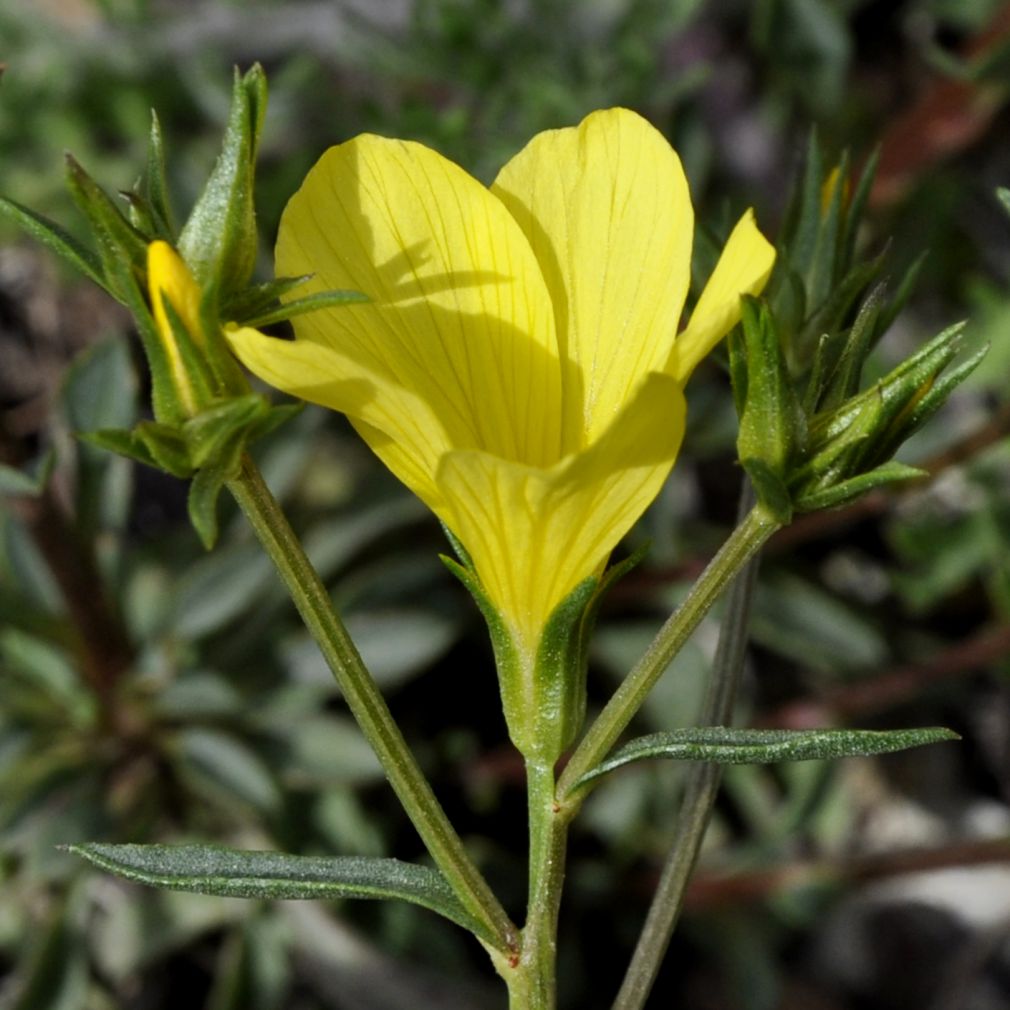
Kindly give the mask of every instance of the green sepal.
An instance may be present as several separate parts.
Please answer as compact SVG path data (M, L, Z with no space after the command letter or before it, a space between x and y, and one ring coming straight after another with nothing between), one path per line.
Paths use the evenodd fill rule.
M190 520L204 547L209 550L214 546L218 533L217 503L221 490L226 483L237 475L240 468L243 445L242 437L233 437L231 441L219 447L214 460L196 471L191 482L187 499L187 509Z
M575 739L584 721L586 706L586 660L583 622L599 587L599 579L591 575L578 584L555 608L544 627L534 662L532 703L527 711L526 721L532 724L531 740L526 748L520 747L526 759L552 765Z
M81 441L102 450L116 454L155 468L160 466L151 454L146 445L136 432L119 429L102 429L96 431L76 433L76 437Z
M108 292L112 293L105 279L101 260L58 224L22 205L0 195L0 213L71 266Z
M31 473L0 462L0 495L38 497L46 488L55 466L56 458L55 450L49 449L31 467Z
M745 409L747 388L747 362L746 347L741 327L733 327L726 339L726 344L728 355L728 370L736 414L739 418Z
M469 571L473 571L474 565L471 557L462 543L445 523L439 520L440 525L456 556L460 563Z
M574 646L578 651L571 658L571 675L574 685L572 691L572 706L570 720L571 732L564 746L565 750L573 742L585 720L587 688L586 683L591 639L602 603L614 584L639 565L650 549L651 543L646 541L627 557L607 568L597 583L594 591L585 605L576 630Z
M1010 188L1002 187L998 187L995 192L997 198L1008 215L1010 215Z
M77 437L89 444L184 478L205 466L217 466L227 457L226 471L233 467L234 442L242 449L268 434L303 410L304 405L300 403L272 406L266 398L258 394L250 394L244 397L214 403L199 414L180 425L169 425L154 421L143 421L132 431L113 429L79 433Z
M269 325L290 319L296 316L331 307L362 303L370 301L368 296L360 292L348 290L331 290L317 293L285 303L247 321L248 326L258 327Z
M267 101L266 78L258 63L244 75L235 70L230 113L219 158L203 192L181 232L178 244L179 251L202 287L215 286L224 300L246 286L254 268L258 245L253 196L255 161Z
M527 760L551 766L572 741L581 726L585 711L585 686L583 621L600 581L594 577L586 578L554 609L544 628L534 656L522 654L507 625L487 595L475 571L442 554L441 560L469 591L485 619L491 639L498 673L501 700L510 738Z
M577 781L576 789L615 769L639 760L657 758L727 764L761 764L788 761L829 760L847 757L883 754L934 743L961 739L950 729L935 727L885 731L838 729L792 730L762 730L721 727L698 727L653 734L631 741Z
M133 278L141 282L146 276L147 240L126 218L119 208L73 157L66 154L66 174L68 188L75 202L87 219L96 242L103 267L107 290L118 300L126 304L129 293L129 287L122 275L122 264L128 264Z
M872 470L854 477L831 484L822 490L815 491L797 498L794 504L797 512L809 512L823 509L840 507L848 504L866 492L889 483L928 476L927 471L892 460L879 466Z
M755 494L760 504L772 514L780 525L786 525L792 520L793 506L790 492L778 474L773 471L763 460L756 458L748 458L739 460L753 485Z
M746 296L741 301L741 320L746 363L746 385L737 443L739 457L743 460L760 460L770 472L782 477L794 455L802 449L805 438L803 419L783 359L780 337L767 304Z
M258 393L227 400L212 405L184 423L182 433L188 447L190 460L194 468L202 467L213 460L242 429L248 429L252 423L266 414L269 409L269 401Z
M389 858L349 857L314 857L264 851L244 851L209 845L121 845L92 843L67 846L70 851L103 870L133 881L165 889L209 895L265 900L395 899L414 903L437 913L491 943L498 942L458 901L444 877L434 869Z
M209 285L202 292L199 310L200 324L207 341L203 351L215 389L216 395L223 398L240 397L251 394L251 389L248 378L231 350L221 324L223 320L218 311L219 292L214 285Z
M620 561L607 567L600 579L598 587L586 610L583 620L583 640L588 645L588 639L592 632L602 602L609 591L618 581L637 567L647 555L651 547L651 541L647 540L628 556Z
M174 476L182 478L190 476L194 470L186 440L179 428L157 422L145 421L137 425L133 433L146 450L157 468L163 469Z

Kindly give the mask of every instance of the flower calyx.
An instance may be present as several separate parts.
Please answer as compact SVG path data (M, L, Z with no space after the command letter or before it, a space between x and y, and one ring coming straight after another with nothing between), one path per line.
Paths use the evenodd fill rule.
M585 718L588 645L602 600L612 585L641 561L648 549L648 544L601 574L585 578L560 602L548 618L536 643L526 643L511 627L484 590L470 560L460 542L446 529L459 561L442 554L441 559L472 595L487 623L495 657L502 703L510 738L526 760L552 766L577 738Z

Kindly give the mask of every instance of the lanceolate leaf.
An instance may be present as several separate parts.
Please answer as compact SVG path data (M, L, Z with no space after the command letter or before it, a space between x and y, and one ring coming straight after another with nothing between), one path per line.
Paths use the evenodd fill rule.
M0 197L0 215L7 217L34 238L104 289L108 290L100 259L90 250L86 248L60 226L41 215L8 198Z
M699 727L654 734L633 740L579 780L580 785L631 762L648 758L700 761L722 764L758 764L873 755L901 750L941 741L959 739L958 735L946 728L926 728L886 731L838 729L796 730L760 730L719 727Z
M487 940L494 941L463 908L440 873L432 869L393 859L354 857L319 858L264 851L245 851L207 845L120 845L93 843L68 846L70 850L102 869L126 878L160 888L204 894L257 899L399 899L426 907Z

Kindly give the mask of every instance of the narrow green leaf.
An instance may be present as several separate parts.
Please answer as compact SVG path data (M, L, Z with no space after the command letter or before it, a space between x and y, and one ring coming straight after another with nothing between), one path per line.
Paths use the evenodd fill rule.
M841 241L841 258L840 263L843 273L847 271L854 255L859 228L878 168L880 156L879 144L871 153L863 167L848 206Z
M828 409L850 398L858 393L866 358L873 345L876 334L876 323L881 311L885 292L885 285L879 282L863 301L856 318L846 338L842 353L821 402L822 409Z
M838 331L844 328L845 322L857 300L881 272L885 251L872 260L857 263L835 286L821 306L811 308L811 315L804 320L802 332L797 339L800 346L809 352L824 334L833 334L836 343ZM803 365L807 364L807 356L804 354ZM833 368L833 357L830 363Z
M191 483L187 500L187 507L190 520L206 550L211 550L216 541L218 532L217 503L222 487L236 472L241 442L238 442L231 456L218 463L207 465L197 471Z
M886 731L839 729L793 730L761 730L720 727L699 727L654 734L632 741L579 780L580 785L634 761L651 758L710 762L720 764L763 764L787 761L822 760L887 753L943 741L961 739L950 729L936 727Z
M118 429L102 429L97 431L76 433L76 437L81 441L104 451L111 452L158 469L158 464L147 449L143 441L130 431Z
M145 236L162 238L166 237L157 225L153 211L145 197L139 193L132 190L120 190L118 194L127 205L129 223Z
M836 168L826 175L817 188L818 212L818 222L816 243L812 257L801 265L806 266L806 292L808 303L815 306L822 305L835 285L841 247L840 237L842 226L844 195L848 178L848 156L844 153ZM834 173L834 184L828 203L824 205L824 187Z
M202 894L269 900L307 900L350 898L403 900L426 907L491 942L494 938L466 913L440 872L394 859L355 857L320 858L262 851L245 851L207 845L121 845L90 843L72 846L68 849L104 870L135 881L162 888Z
M107 289L121 301L125 301L125 292L120 284L115 283L115 276L111 268L111 261L128 262L139 278L146 275L147 242L144 236L130 224L119 208L73 157L67 153L66 158L67 184L74 201L87 218L100 251L104 277L108 279Z
M202 286L215 285L225 298L246 285L254 267L258 240L254 211L253 191L256 151L266 103L266 83L262 69L257 64L244 77L235 72L231 108L220 155L209 180L180 235L178 245L179 251Z
M821 188L824 176L821 150L816 131L811 130L803 170L803 175L792 195L786 232L790 236L788 251L791 260L801 272L813 261L821 220Z
M928 476L928 472L896 461L889 461L868 472L797 498L795 505L797 512L809 512L846 505L868 491L889 483Z
M877 322L878 339L887 331L905 306L914 290L926 260L928 253L924 251L915 259L902 276L894 295L882 309Z
M175 244L176 226L167 183L164 147L159 118L152 108L146 170L142 182L142 191L153 214L160 233L170 243Z
M1010 188L1000 187L996 191L996 195L1008 215L1010 215Z
M878 451L882 456L891 455L941 407L956 387L962 383L978 366L988 353L989 348L988 344L978 350L965 361L946 374L937 376L922 397L912 405L910 410L901 415L890 440L882 444Z
M8 198L0 197L0 213L65 261L103 288L108 291L100 259L55 222Z
M296 316L331 307L362 303L370 301L368 296L360 292L348 290L332 290L318 293L291 301L246 321L245 326L260 327L287 320Z

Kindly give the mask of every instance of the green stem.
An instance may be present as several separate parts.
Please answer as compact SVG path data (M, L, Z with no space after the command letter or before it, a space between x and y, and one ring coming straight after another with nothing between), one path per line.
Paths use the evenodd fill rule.
M530 852L529 857L529 893L526 923L522 935L521 956L509 979L510 1010L553 1010L556 1006L556 949L557 927L564 874L568 820L560 816L560 808L555 799L555 780L552 766L530 761L526 765L529 817Z
M728 584L781 524L758 504L740 522L701 575L682 604L666 621L644 655L625 679L578 745L558 782L557 796L566 809L565 816L571 817L587 791L587 787L578 787L579 779L603 760L643 703L648 693Z
M669 944L681 908L684 895L705 835L721 779L721 765L691 762L688 768L677 831L634 953L612 1010L640 1010L645 1004ZM752 601L759 565L759 556L755 554L732 584L716 652L711 678L698 725L726 725L730 724L742 670ZM753 499L748 483L741 494L741 513L750 506Z
M499 954L507 955L517 950L517 931L466 850L441 807L332 604L327 591L254 463L246 456L239 474L227 486L248 518L268 555L272 559L302 618L329 665L351 711L379 759L392 786L430 854L468 911L483 925Z

